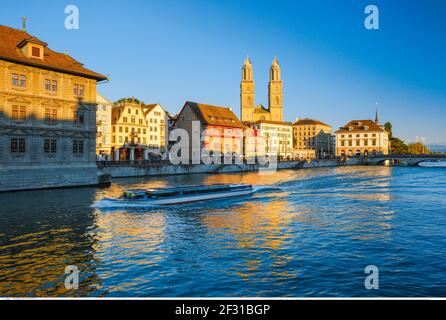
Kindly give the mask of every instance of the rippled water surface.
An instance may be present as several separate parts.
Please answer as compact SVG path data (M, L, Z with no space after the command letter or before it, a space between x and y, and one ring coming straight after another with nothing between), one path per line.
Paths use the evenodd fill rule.
M110 189L86 188L0 194L0 296L140 296L144 297L213 296L221 297L236 296L344 297L357 296L446 296L446 169L394 167L345 167L277 172L273 176L254 173L223 175L199 175L117 180ZM114 211L92 209L90 205L104 197L119 196L125 189L213 183L248 183L266 187L252 196L188 205ZM364 267L375 264L380 270L380 290L364 290ZM64 286L66 265L76 265L81 272L80 287L78 291L67 291Z

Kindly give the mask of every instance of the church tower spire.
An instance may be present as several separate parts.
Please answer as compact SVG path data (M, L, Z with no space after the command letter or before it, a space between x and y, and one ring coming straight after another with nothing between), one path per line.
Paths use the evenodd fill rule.
M253 69L252 64L248 56L244 62L242 69L242 73L240 105L241 120L244 122L253 122L254 112L254 102L255 94L254 90Z
M282 90L281 71L279 63L277 57L273 61L270 70L269 95L269 109L271 116L271 121L283 121L283 95Z
M378 109L377 107L376 109L375 124L378 125L379 125Z

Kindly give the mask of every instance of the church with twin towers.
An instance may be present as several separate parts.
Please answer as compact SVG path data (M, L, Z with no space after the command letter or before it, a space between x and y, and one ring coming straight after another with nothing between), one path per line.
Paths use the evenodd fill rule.
M283 122L283 97L280 64L276 58L274 59L270 68L270 78L268 88L268 108L266 108L260 104L255 107L255 87L253 75L253 66L250 59L246 57L242 69L242 75L240 101L240 113L242 122L246 122L251 123L259 121L264 121Z

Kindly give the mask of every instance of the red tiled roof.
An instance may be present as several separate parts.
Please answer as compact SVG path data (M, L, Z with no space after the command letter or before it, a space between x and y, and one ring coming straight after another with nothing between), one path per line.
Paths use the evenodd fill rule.
M244 128L243 124L240 121L234 113L227 107L223 107L204 104L192 102L186 102L185 106L189 105L194 112L202 123L210 125Z
M342 127L337 131L334 133L362 132L365 131L372 132L385 132L385 130L383 129L373 121L371 120L353 120L349 122L349 123ZM368 129L366 131L365 128L367 125Z
M253 123L258 124L264 123L268 124L285 125L290 126L293 124L290 122L275 121L269 120L259 120Z
M107 77L103 75L90 70L83 67L83 64L75 60L71 57L65 54L56 52L48 48L46 43L34 37L23 31L5 26L0 25L0 60L3 60L36 67L46 69L77 75L102 81L107 80ZM44 60L29 58L25 56L19 46L23 46L26 42L30 42L42 45L44 48Z
M330 126L320 121L314 119L304 118L306 119L301 119L294 123L292 124L296 126L303 125L317 125L330 127Z

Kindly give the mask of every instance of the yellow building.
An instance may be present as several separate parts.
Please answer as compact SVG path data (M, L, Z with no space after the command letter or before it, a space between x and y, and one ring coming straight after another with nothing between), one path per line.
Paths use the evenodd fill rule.
M317 120L305 118L306 119L300 119L293 123L293 137L294 147L296 151L309 150L313 150L319 155L335 153L332 147L332 127L324 123Z
M270 121L283 122L283 97L280 65L276 57L274 60L270 69L270 79L268 89L268 100L269 105L268 109L261 105L255 106L255 86L253 78L253 67L249 58L246 59L242 68L242 75L240 100L241 120L243 122Z
M145 105L134 100L128 99L114 106L112 110L112 146L113 160L118 161L149 160L151 154L160 155L164 150L166 146L168 134L167 129L167 121L168 117L165 111L159 104Z
M96 138L96 153L98 160L102 161L107 160L111 160L111 151L112 125L111 116L113 105L113 103L108 100L97 92L97 100L96 125L97 129Z
M355 156L384 155L389 154L389 139L388 132L383 127L379 125L377 119L375 122L371 120L353 120L335 132L336 136L336 157Z
M68 55L51 50L46 43L24 31L0 25L0 164L0 191L19 189L26 189L93 184L97 184L97 174L95 149L96 139L96 84L107 79L107 77L87 69L83 65Z
M291 159L293 155L293 127L291 123L285 122L272 121L264 120L260 120L251 124L251 127L254 131L254 135L263 137L265 139L259 139L260 141L263 140L262 144L264 145L264 154L268 157L277 156L278 159Z

